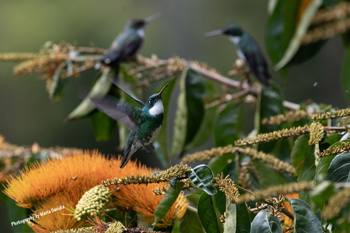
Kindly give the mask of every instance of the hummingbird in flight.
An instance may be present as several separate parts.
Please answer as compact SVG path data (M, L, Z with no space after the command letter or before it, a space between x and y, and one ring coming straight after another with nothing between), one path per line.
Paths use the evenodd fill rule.
M143 148L148 153L150 153L145 146L150 144L154 150L152 143L158 135L161 129L164 115L164 109L162 99L162 93L169 84L166 84L159 93L151 95L148 99L146 103L144 103L133 95L122 89L127 94L135 100L139 104L141 108L135 106L129 103L122 103L115 100L111 97L107 96L103 98L90 98L93 103L95 104L96 108L103 112L112 118L125 124L131 131L128 136L120 168L124 168L132 156L139 148Z
M242 29L239 25L235 24L231 24L223 29L205 33L206 37L218 35L222 34L228 36L229 39L236 45L237 49L237 53L238 57L242 59L250 68L252 72L261 84L262 83L265 87L269 87L269 81L271 78L266 60L259 45L255 39L249 34Z
M134 57L141 47L143 43L144 39L144 30L147 25L151 22L163 16L160 12L147 18L143 19L134 18L128 21L125 26L124 30L116 37L109 48L107 53L101 58L100 63L114 68L118 68L120 63L124 61L130 57ZM98 69L101 64L97 64L95 68Z

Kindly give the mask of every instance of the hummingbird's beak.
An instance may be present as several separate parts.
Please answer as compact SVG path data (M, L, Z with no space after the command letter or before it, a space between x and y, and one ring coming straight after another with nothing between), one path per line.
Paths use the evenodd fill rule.
M213 36L220 35L224 32L221 30L218 30L214 31L208 32L204 34L204 37L208 37Z
M156 96L161 97L162 94L165 89L168 85L168 83L167 83L158 94L158 95Z
M163 13L161 12L159 13L158 13L154 15L148 17L144 20L146 24L148 24L153 21L162 17L163 17Z

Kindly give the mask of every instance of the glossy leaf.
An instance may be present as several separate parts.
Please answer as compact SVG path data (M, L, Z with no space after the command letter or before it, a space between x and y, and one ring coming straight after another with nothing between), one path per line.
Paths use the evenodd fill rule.
M299 233L311 232L316 233L323 233L323 229L321 225L320 221L317 216L313 213L309 204L299 199L293 199L295 198L288 199L290 198L286 197L286 201L288 201L292 208L294 217L294 232Z
M235 104L231 103L227 105L227 106L218 116L216 120L214 126L215 132L215 142L216 146L226 146L239 139L239 134L241 130L243 124L242 123L243 114L242 113L243 107L243 103Z
M67 64L66 62L62 62L56 69L52 77L52 79L49 91L49 98L54 101L59 102L61 99L65 85L68 83L69 78L64 78L63 80L60 76L63 69Z
M331 162L326 175L325 180L329 180L335 183L342 182L349 182L350 178L350 153L348 152L344 152L342 153L337 155Z
M219 217L216 213L213 199L215 198L211 196L206 193L203 193L200 197L198 203L198 215L200 220L203 227L207 233L222 233L222 225L219 219Z
M290 40L288 44L288 48L285 51L283 56L279 62L275 65L276 70L280 69L288 64L297 53L299 49L306 50L307 50L307 46L300 47L300 44L301 40L306 33L312 19L322 4L323 0L313 0L307 7L305 11L303 13L297 26L293 36ZM299 15L296 14L288 16L293 17L295 18L290 19L295 22L298 16ZM310 57L310 55L315 55L313 54L308 54L311 52L308 53L306 52L302 55ZM286 7L288 13L290 8L289 9L287 5ZM288 33L286 29L283 34ZM295 59L299 60L300 63L300 59Z
M154 213L155 218L155 222L152 224L154 225L158 223L161 219L163 219L171 207L175 202L177 198L181 191L184 184L183 182L177 182L175 186L175 189L174 187L170 187L168 191L167 191L165 195L159 203Z
M267 210L261 210L255 217L251 225L251 233L283 233L282 226L278 218L273 216L272 216L265 211Z
M292 165L296 168L298 179L299 181L312 180L314 180L313 179L315 175L315 163L314 150L314 146L309 146L308 143L309 139L309 135L302 135L298 137L298 138L295 142L293 149L292 148L291 159Z
M213 173L211 169L207 165L201 164L203 165L198 165L198 166L194 168L189 171L189 177L192 183L197 187L210 195L215 195L216 193L217 192L212 183L213 178Z
M111 69L107 67L108 68L105 68L102 74L93 87L86 98L81 102L79 106L74 109L69 115L68 118L69 120L76 119L80 118L88 114L94 110L95 108L94 104L93 104L89 98L89 97L100 98L104 97L108 92L110 89L112 85L111 78L111 73L112 75Z
M205 233L205 231L203 228L198 215L196 209L192 208L187 208L185 215L179 220L179 232L181 233L191 231L191 233Z
M163 93L162 95L164 111L164 116L162 125L162 129L159 133L157 139L160 145L162 151L165 156L168 157L169 150L168 143L168 138L169 140L168 133L168 125L170 105L171 95L174 89L177 80L178 79L174 78L172 80L161 84L158 88L157 92L159 92L164 86L167 82L169 84L166 89Z
M102 141L106 141L110 139L113 135L116 124L116 121L105 114L99 111L97 111L93 113L91 117L91 121L95 137L98 142Z

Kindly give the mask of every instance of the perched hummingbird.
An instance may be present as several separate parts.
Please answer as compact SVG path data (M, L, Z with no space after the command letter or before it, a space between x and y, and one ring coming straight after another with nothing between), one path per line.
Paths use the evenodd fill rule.
M136 107L128 103L121 103L116 101L110 97L107 96L103 98L90 98L97 108L112 118L125 124L131 131L128 137L123 157L120 168L124 168L131 157L139 148L143 148L147 153L151 153L144 147L147 145L151 145L154 149L152 143L158 135L161 129L164 114L164 109L162 99L162 94L164 90L168 85L167 83L158 94L154 94L149 97L146 103L144 103L132 95L127 92L126 93L134 99L142 107L140 108Z
M222 30L219 30L206 33L205 32L205 36L210 36L219 35L223 34L228 36L228 37L237 47L237 55L248 64L251 70L254 74L260 83L262 83L265 87L269 86L269 79L271 79L271 76L269 72L266 60L257 41L250 35L242 29L239 25L235 24L231 24Z
M155 20L161 17L161 12L145 19L139 19L135 18L128 21L125 26L124 30L116 37L108 50L107 54L106 54L101 58L100 63L109 66L118 68L119 63L125 61L129 57L135 56L139 49L140 49L144 39L144 29L150 22ZM95 67L99 68L100 64Z

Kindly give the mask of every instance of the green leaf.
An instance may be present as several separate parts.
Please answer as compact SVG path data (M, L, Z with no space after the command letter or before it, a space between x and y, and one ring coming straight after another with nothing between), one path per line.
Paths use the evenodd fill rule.
M325 180L329 180L335 183L342 182L349 182L350 178L350 173L349 175L350 169L350 153L348 152L344 152L342 153L337 155L332 161L329 167L326 175Z
M307 58L311 58L315 53L310 53L310 50L308 50L307 50L307 46L300 47L301 40L306 33L311 21L316 13L323 2L322 0L314 0L308 5L306 10L303 13L297 26L293 36L290 40L288 47L280 61L275 65L275 69L279 70L280 69L288 64L297 53L299 49L304 50L309 52L300 52L305 56L307 56ZM290 20L297 21L297 14L293 14L295 15L290 15L290 17L295 17ZM288 33L286 29L285 28L284 33ZM298 60L300 63L300 58L304 57L302 55ZM287 13L289 10L286 5ZM323 44L323 43L318 46L320 48ZM303 58L304 61L308 59ZM311 51L316 50L312 47L313 49ZM289 2L291 1L286 1ZM300 9L295 9L298 10Z
M185 144L186 145L194 139L196 134L200 128L204 115L204 104L203 97L206 91L204 79L203 77L193 70L188 70L186 78L186 84L185 82L186 91L186 95L187 117L187 128Z
M214 127L215 131L215 143L217 147L222 146L226 146L239 139L239 134L241 130L243 124L242 123L243 116L242 112L243 108L243 103L241 103L235 104L231 103L220 113L216 119Z
M86 98L81 102L79 106L74 109L68 116L68 120L77 119L82 117L88 114L94 110L95 108L94 104L91 102L90 98L92 97L97 98L101 98L105 96L108 92L110 89L112 85L111 78L112 73L110 68L108 67L106 68L105 68L102 74L95 84L94 85L92 89Z
M159 203L154 213L155 219L155 223L154 221L153 225L156 225L159 221L163 219L169 210L176 200L184 185L184 183L182 182L177 182L175 188L171 187L169 189L166 193L165 195Z
M166 169L171 166L170 165L168 162L166 154L164 153L158 140L154 140L152 144L153 144L155 153L157 158L160 162L163 169Z
M241 203L243 204L236 204L237 218L237 233L249 233L251 229L251 221L249 213L247 207L245 203Z
M191 233L205 233L197 213L196 209L192 208L187 208L185 215L179 221L179 232L181 233L188 232L190 229Z
M170 81L165 83L163 83L158 87L158 91L159 91L163 88L166 83L168 83L168 85L166 89L163 93L162 95L164 111L164 117L162 125L162 129L159 133L157 139L160 145L161 149L167 159L169 151L168 144L168 134L169 130L167 129L168 125L170 105L171 96L175 86L177 80L178 79L174 78Z
M294 232L299 233L311 232L315 233L320 232L318 233L323 233L323 229L321 225L320 221L316 215L312 212L310 205L303 201L299 199L293 199L295 198L288 199L290 198L286 197L286 201L288 201L292 208L294 217Z
M181 152L185 147L187 145L195 138L196 134L200 128L203 119L204 113L204 104L203 97L205 93L205 85L204 78L200 75L194 71L187 68L188 69L184 70L180 79L180 93L178 97L177 104L177 108L175 116L174 131L173 141L170 153L171 157L175 156Z
M224 227L224 233L236 233L237 223L237 219L238 215L237 213L236 204L231 203L226 197L226 213Z
M313 179L315 175L315 163L314 150L314 146L309 146L308 143L309 139L309 135L302 135L298 137L298 138L295 142L293 149L292 148L291 159L292 164L296 169L299 182L300 181L313 180Z
M342 75L342 79L343 85L342 85L344 89L344 94L349 104L350 102L350 47L348 44L346 47L346 52L345 57L343 62Z
M251 225L251 233L283 233L282 226L278 218L273 216L272 216L265 211L267 210L261 210L255 217Z
M214 176L216 176L222 172L226 175L230 175L230 178L235 181L239 180L235 171L236 166L235 161L236 154L225 154L225 155L219 156L213 158L209 161L208 166L212 169Z
M261 122L263 118L274 116L280 114L284 114L285 110L283 104L284 96L282 90L275 84L271 82L271 87L267 88L263 88L258 97L256 110L255 117L255 128L258 134L272 132L281 129L281 126L273 125L262 125ZM267 165L258 160L252 160L254 166L254 170L261 186L261 188L267 188L275 185L282 184L286 183L285 179L277 172L273 170ZM285 146L280 146L285 143L282 141L274 141L266 143L260 143L256 146L258 151L262 151L266 153L270 153L274 155L279 156L281 150L285 154L289 149Z
M69 79L67 78L61 79L60 76L63 69L67 64L65 61L58 66L54 73L52 77L52 80L49 91L49 98L54 101L59 102L61 99L65 85L67 84Z
M104 141L108 141L113 135L116 124L116 121L105 114L99 111L97 111L93 113L91 117L91 121L95 137L97 142Z
M279 86L271 82L271 87L267 88L263 88L258 97L256 110L255 117L255 128L258 134L267 133L281 129L283 127L276 125L262 125L262 119L271 117L276 115L285 113L285 109L283 105L284 97L283 92ZM258 150L267 153L272 152L275 148L281 141L273 141L271 142L258 144ZM279 151L274 151L277 156Z
M200 197L200 198L198 202L198 215L200 220L203 227L207 233L221 233L222 231L222 226L218 216L215 209L214 201L213 197L207 194L208 193L203 193Z
M314 209L322 209L324 205L329 199L331 197L336 193L336 189L333 183L329 181L323 181L323 182L316 186L310 193L311 198L312 202L312 205Z
M198 204L198 201L200 197L203 192L202 190L194 190L196 191L192 191L186 195L186 198L195 206L199 205Z
M212 183L213 178L213 173L211 169L207 165L201 164L203 165L198 165L197 167L193 168L189 171L189 177L192 183L197 187L210 195L215 195L216 193L217 192Z

